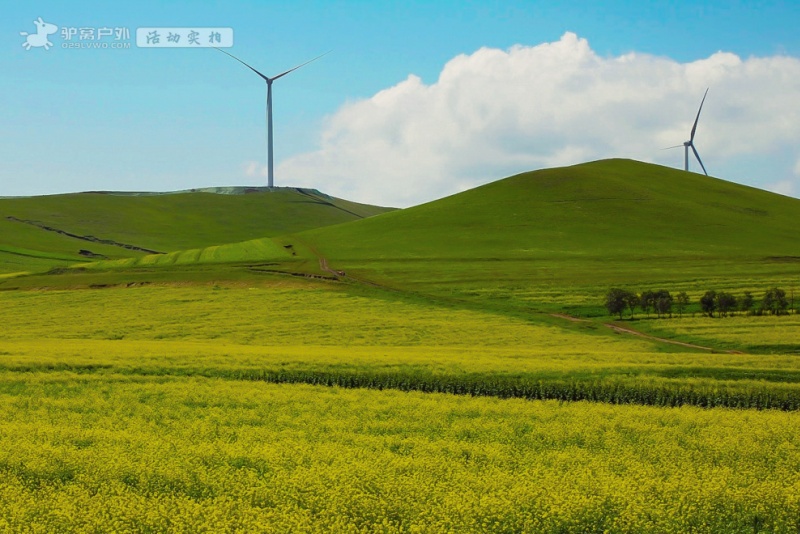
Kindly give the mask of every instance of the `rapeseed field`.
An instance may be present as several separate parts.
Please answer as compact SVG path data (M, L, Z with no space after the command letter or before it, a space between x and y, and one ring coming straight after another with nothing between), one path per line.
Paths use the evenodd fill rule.
M262 284L181 285L73 291L0 292L0 531L24 532L797 532L800 522L800 365L792 355L715 353L676 347L613 332L599 324L566 321L539 313L527 318L322 283L289 280Z
M800 510L800 419L796 413L719 409L613 406L597 403L532 402L446 395L281 385L203 378L86 376L63 372L19 374L5 372L0 383L2 410L0 442L0 530L25 532L593 532L796 532Z

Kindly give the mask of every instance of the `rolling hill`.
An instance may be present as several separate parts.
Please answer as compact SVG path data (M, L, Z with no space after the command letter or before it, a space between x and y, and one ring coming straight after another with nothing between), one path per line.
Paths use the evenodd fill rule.
M800 239L797 234L800 200L697 174L629 160L605 160L568 167L528 172L423 205L366 220L308 231L299 236L315 245L324 254L335 260L414 259L528 259L581 256L609 259L686 256L711 258L731 256L800 256Z
M697 292L712 289L761 291L767 286L800 284L800 241L797 230L800 200L702 175L629 160L604 160L572 166L524 173L433 202L369 219L302 232L292 237L327 259L332 268L346 271L350 277L396 289L451 299L477 301L494 308L537 309L565 309L598 304L609 287L620 286L638 290L640 286Z
M282 188L266 191L261 188L220 188L170 194L127 193L85 193L36 197L0 199L0 274L21 271L42 271L54 266L101 259L137 258L155 252L166 253L181 250L209 247L295 232L359 219L388 211L384 208L355 203L331 197L310 189Z
M578 165L523 173L427 204L336 224L330 214L346 219L344 210L303 197L290 191L282 209L304 207L330 215L314 219L316 228L293 230L261 215L228 214L223 226L216 217L198 215L199 198L208 201L223 197L193 193L201 197L177 195L176 200L193 199L189 210L174 201L171 206L181 214L144 216L138 212L130 214L130 224L111 233L142 246L170 248L170 254L147 255L142 252L124 252L121 260L98 262L84 278L88 280L102 271L114 270L103 283L121 283L124 270L135 270L139 281L151 276L179 279L200 270L212 278L260 276L274 271L321 274L323 263L334 271L344 271L347 279L435 298L475 303L498 310L566 310L589 306L596 310L603 294L611 285L640 289L640 284L677 291L703 291L710 288L740 291L800 282L800 242L796 231L800 200L684 171L628 160L602 160ZM180 221L176 235L166 236L153 229L170 226L158 217ZM165 202L170 197L141 197L142 201ZM46 253L64 255L65 251L50 246ZM258 232L264 238L235 241ZM381 209L366 206L364 214L374 214ZM354 212L362 207L350 204L345 209ZM30 247L28 240L13 245ZM227 268L234 263L246 269ZM296 227L301 217L292 215Z

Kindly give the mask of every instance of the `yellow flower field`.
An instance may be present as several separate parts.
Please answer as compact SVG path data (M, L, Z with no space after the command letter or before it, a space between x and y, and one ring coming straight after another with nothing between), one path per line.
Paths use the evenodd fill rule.
M279 385L196 378L83 377L65 373L37 373L26 376L5 373L0 387L2 407L0 443L0 530L26 532L222 532L728 532L749 532L756 528L777 532L796 532L800 510L800 419L797 413L655 408L584 403L533 402L411 393Z
M214 288L201 286L0 293L0 532L629 532L797 532L800 522L800 411L644 406L636 404L751 403L800 398L800 362L791 355L713 354L679 350L589 324L574 324L545 315L523 318L351 291L316 283ZM565 398L605 398L617 404L508 399L528 387L540 388ZM436 383L462 395L434 393ZM296 383L344 384L346 388Z

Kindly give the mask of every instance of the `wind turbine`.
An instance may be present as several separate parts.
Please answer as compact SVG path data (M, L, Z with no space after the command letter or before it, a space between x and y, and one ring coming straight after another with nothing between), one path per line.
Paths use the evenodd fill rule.
M267 86L266 106L267 132L267 153L268 185L271 189L274 185L273 158L273 130L272 107L272 85L274 81L326 55L328 52L292 68L273 77L268 77L240 59L220 48L214 47L219 51L234 59L248 68L257 74L266 82Z
M698 162L706 175L708 175L705 168L693 143L700 114L705 99L709 89L707 88L698 110L697 115L691 130L690 139L681 145L670 147L668 149L678 148L683 146L685 150L685 171L689 171L689 148L691 148Z

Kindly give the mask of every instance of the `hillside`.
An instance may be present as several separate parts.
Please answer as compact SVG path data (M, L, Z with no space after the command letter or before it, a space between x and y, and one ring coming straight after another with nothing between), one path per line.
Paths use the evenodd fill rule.
M293 233L260 212L249 217L226 212L226 225L220 225L217 217L172 215L170 220L179 220L180 232L166 237L143 225L142 216L133 217L124 237L154 248L175 247L170 254L151 255L128 251L121 261L101 262L63 286L104 285L147 280L250 278L276 271L331 275L323 267L346 272L347 278L436 298L474 303L497 310L565 310L577 313L597 313L604 292L613 285L639 290L642 284L677 291L701 292L711 288L733 291L759 291L776 284L791 288L800 278L800 241L795 237L800 200L684 171L628 160L603 160L579 165L524 173L426 204L373 217ZM347 212L291 192L283 192L292 196L280 206L284 210L301 207L346 218ZM174 195L174 199L218 199L226 196L192 193L196 196ZM24 287L52 286L52 277L46 281L28 280ZM273 237L234 241L247 232ZM164 202L170 197L138 197L140 201ZM48 254L65 254L63 250L50 246ZM22 282L4 283L0 287L21 287ZM348 204L347 210L355 212L360 206ZM201 244L215 239L224 244Z
M346 222L386 212L387 208L359 204L327 196L314 190L287 188L277 188L269 192L258 188L239 188L243 194L216 194L204 191L169 194L123 193L83 193L37 197L0 199L0 272L39 271L57 265L107 258L111 259L139 257L152 252L166 252L207 247L302 231L322 226ZM225 188L224 192L237 192L232 188Z
M790 287L800 280L800 242L797 231L799 200L697 174L629 160L607 160L525 173L423 205L365 220L308 231L291 237L325 257L332 268L346 271L349 277L397 289L452 300L475 302L497 309L565 310L576 313L598 313L603 294L611 286L664 288L698 293L712 288L739 291L761 291L772 284Z
M634 258L688 256L711 258L729 256L800 256L800 240L797 233L800 200L696 174L629 160L605 160L568 167L528 172L423 205L363 221L304 232L301 237L311 242L332 259L344 260L429 258L434 259L527 259L574 256L612 258Z

